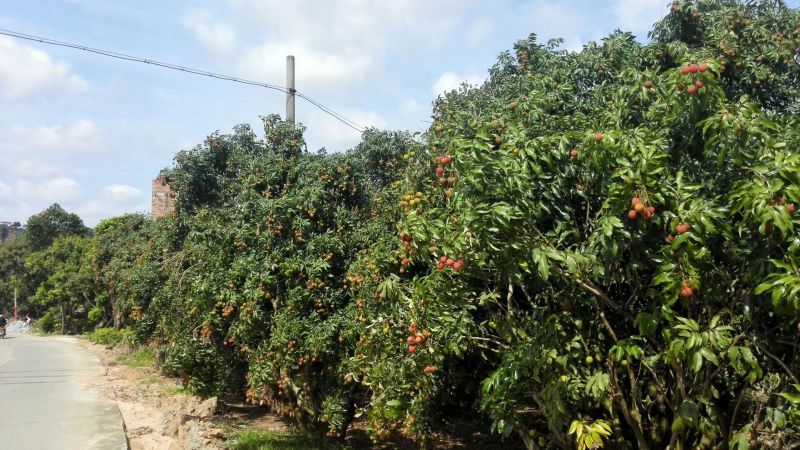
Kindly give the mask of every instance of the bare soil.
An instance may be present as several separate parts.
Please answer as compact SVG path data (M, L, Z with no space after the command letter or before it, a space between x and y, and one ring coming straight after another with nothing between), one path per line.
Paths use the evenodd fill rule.
M216 398L204 399L183 393L179 381L162 376L153 367L131 367L119 363L119 359L127 352L123 349L113 349L86 341L81 341L81 345L93 353L100 359L105 369L104 373L86 380L87 387L98 389L109 399L117 402L123 419L131 450L218 450L224 448L224 433L214 425L211 419L216 410Z
M225 448L226 440L245 430L285 433L292 433L291 424L268 412L266 408L233 401L217 402L217 398L205 399L184 393L180 380L163 376L154 367L133 367L119 363L121 357L130 356L130 351L123 348L114 349L82 340L81 344L99 358L105 368L104 373L86 380L87 387L98 389L108 398L117 402L125 424L126 432L132 450L220 450ZM434 435L432 440L433 448L445 450L513 450L525 448L514 438L503 440L474 424L459 422L446 425L442 431ZM356 422L349 429L342 446L330 446L355 450L368 449L399 449L403 450L418 449L418 444L401 436L384 443L372 444L364 422Z

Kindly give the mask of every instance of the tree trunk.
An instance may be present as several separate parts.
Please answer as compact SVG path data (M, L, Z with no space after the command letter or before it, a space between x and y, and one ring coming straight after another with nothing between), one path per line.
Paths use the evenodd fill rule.
M612 401L616 404L625 420L634 432L639 450L649 450L649 446L645 437L639 412L634 402L629 409L629 407L623 395L619 385L615 370L615 366L611 357L608 361L609 377L609 383L611 390Z
M113 326L116 330L122 328L121 312L118 309L116 300L112 296L111 300L112 314L113 322Z
M61 321L61 335L65 334L65 318L64 307L63 302L60 303Z

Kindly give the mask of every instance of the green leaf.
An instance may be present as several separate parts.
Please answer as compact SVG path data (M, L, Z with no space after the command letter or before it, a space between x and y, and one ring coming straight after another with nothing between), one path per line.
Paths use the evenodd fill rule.
M694 373L698 373L701 370L702 366L702 358L700 352L695 352L691 354L689 365Z
M717 357L711 350L706 347L702 347L699 351L705 359L709 361L713 364L717 366L719 365L719 362Z
M800 393L795 394L795 393L782 392L782 393L778 394L783 398L791 403L796 405L800 405Z
M750 423L745 426L738 432L733 434L729 442L729 450L749 450L749 440L750 432L752 424Z

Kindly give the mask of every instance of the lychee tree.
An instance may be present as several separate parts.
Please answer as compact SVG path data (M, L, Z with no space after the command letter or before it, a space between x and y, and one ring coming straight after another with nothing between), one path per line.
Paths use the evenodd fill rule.
M362 383L370 387L369 417L378 440L402 425L423 439L447 406L475 407L491 418L493 430L507 436L515 432L529 448L594 448L605 444L617 448L740 448L788 445L799 441L798 402L800 291L796 206L800 200L800 125L798 118L800 15L780 2L706 1L676 2L654 30L651 44L641 45L629 34L618 32L575 53L557 50L558 42L539 45L534 36L515 45L515 54L503 54L483 87L449 93L435 103L435 123L428 134L428 179L408 176L397 190L397 201L409 203L408 193L419 191L426 204L408 210L395 230L395 248L403 259L391 275L364 285L365 304L358 313L365 331L352 359Z
M173 229L171 218L162 219L157 225L143 214L129 214L101 221L94 229L92 267L103 289L102 296L108 299L104 309L95 311L103 317L101 325L119 328L135 324L135 335L144 342L152 333L158 314L153 314L143 317L148 311L151 301L161 293L162 287L168 278L170 271L165 269L165 256L174 252L176 243L171 237L169 231Z
M352 321L360 278L350 276L350 265L366 263L361 257L395 222L400 208L384 208L387 191L416 154L418 145L409 133L367 131L358 147L343 153L307 152L302 127L271 116L264 118L265 138L262 142L248 126L237 127L233 134L213 134L204 144L176 155L176 164L163 174L177 195L177 216L159 227L173 231L173 248L159 263L168 277L134 326L150 329L159 345L160 365L169 373L183 377L188 388L199 393L243 393L251 403L269 406L274 412L296 421L303 430L341 436L353 418L356 389L344 376L350 369L340 368L359 338Z

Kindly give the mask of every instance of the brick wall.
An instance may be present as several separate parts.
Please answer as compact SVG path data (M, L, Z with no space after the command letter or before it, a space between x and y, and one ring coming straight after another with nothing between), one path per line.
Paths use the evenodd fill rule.
M151 215L154 220L174 213L176 195L171 190L169 186L163 178L159 177L152 181L152 194Z

